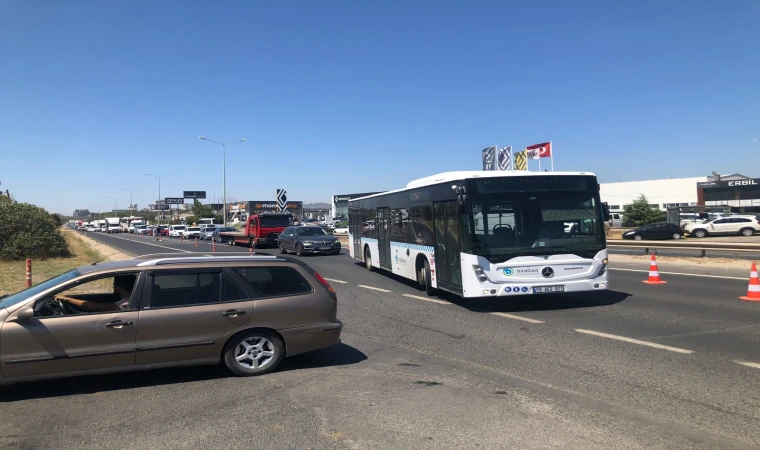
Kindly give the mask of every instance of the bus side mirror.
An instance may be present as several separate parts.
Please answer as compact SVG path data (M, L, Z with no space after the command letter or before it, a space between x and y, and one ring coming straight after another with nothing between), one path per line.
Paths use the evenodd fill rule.
M607 202L602 202L603 213L603 217L605 222L609 222L612 218L610 211L609 206Z

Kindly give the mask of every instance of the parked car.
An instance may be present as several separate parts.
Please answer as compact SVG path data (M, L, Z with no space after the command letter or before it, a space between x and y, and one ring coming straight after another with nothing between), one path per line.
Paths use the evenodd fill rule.
M622 235L623 239L645 240L662 239L681 239L684 235L683 230L675 224L662 222L664 223L655 223L642 226L627 232Z
M732 215L730 216L719 216L701 223L687 223L684 227L684 231L695 237L702 238L711 235L717 235L736 234L746 236L751 236L757 232L760 232L760 216L746 215Z
M89 225L84 229L88 232L94 232L98 230L94 225Z
M215 242L222 242L220 238L220 232L234 232L238 230L234 227L218 227L213 231L211 240Z
M216 230L218 227L214 225L207 225L205 226L201 226L200 228L199 239L204 240L211 240L213 236L213 234Z
M262 375L275 369L284 357L324 348L339 342L342 324L337 318L337 296L328 282L304 262L285 256L219 256L213 253L194 255L173 253L141 256L134 259L83 266L0 300L0 384L87 374L127 371L173 366L224 364L229 370L240 376ZM261 307L262 314L252 314Z
M286 228L280 235L278 239L278 246L281 254L293 251L298 255L318 253L326 253L339 254L341 249L341 244L336 237L329 235L322 227L305 225L306 226L295 226Z
M190 239L199 238L200 236L200 227L195 227L191 226L189 227L188 227L182 232L185 239Z
M609 221L608 222L609 226L613 228L618 228L623 226L623 222L624 218L622 214L618 213L611 213L610 216L611 217Z
M333 234L348 234L349 232L348 226L340 226L342 227L338 227L333 230Z
M134 234L139 235L150 235L152 232L152 228L151 226L143 225L136 225L134 230Z
M171 225L169 228L169 237L179 237L183 236L183 231L188 227L184 225Z

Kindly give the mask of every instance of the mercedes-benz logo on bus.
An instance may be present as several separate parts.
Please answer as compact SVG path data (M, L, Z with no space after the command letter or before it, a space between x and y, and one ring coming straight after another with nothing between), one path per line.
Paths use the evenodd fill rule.
M548 278L553 277L554 273L553 269L550 267L545 267L541 270L541 274L545 277Z

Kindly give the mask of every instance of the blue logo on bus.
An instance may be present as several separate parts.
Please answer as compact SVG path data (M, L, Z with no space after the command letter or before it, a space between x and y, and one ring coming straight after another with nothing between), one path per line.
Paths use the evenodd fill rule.
M505 292L509 293L510 292L512 291L512 288L510 287L505 287Z
M528 292L528 287L523 287L521 288L522 292Z
M511 268L504 268L503 271L504 275L508 276L512 276L514 274L514 270Z

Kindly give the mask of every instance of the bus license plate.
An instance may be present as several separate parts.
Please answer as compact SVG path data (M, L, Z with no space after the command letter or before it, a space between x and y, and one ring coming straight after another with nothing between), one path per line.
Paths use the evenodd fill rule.
M565 286L563 285L560 285L556 286L544 286L534 287L533 289L533 293L547 293L564 292L565 290Z

